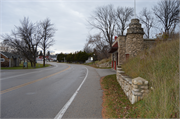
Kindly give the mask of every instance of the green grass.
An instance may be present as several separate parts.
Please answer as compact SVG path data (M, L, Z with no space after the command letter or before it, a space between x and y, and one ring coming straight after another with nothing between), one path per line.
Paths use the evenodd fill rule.
M119 84L116 79L116 75L109 75L104 78L101 83L104 95L103 96L103 100L104 100L103 104L103 108L105 108L105 118L138 118L139 116L138 112L135 111L137 107L138 103L132 105L127 97L121 88Z
M19 66L15 67L1 67L1 69L30 69L43 68L43 64L36 63L36 68L31 67L31 65L29 61L28 64L28 68L23 68L23 61ZM46 67L50 66L50 64L45 64L45 68Z
M137 112L140 112L140 117L143 118L178 118L179 116L179 40L177 39L178 40L167 41L159 44L155 47L151 49L148 49L140 53L137 57L131 58L124 64L122 66L123 70L127 73L126 74L134 78L139 76L149 81L149 87L153 87L153 89L155 89L150 91L149 95L139 102L137 108Z

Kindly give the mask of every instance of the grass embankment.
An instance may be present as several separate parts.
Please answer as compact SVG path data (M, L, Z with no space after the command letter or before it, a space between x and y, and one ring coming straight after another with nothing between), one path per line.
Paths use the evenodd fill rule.
M31 65L29 61L28 64L28 68L23 68L23 62L20 62L22 63L18 65L20 66L14 67L1 67L1 69L30 69L43 68L43 64L36 63L36 68L31 67ZM46 67L50 66L50 64L45 64L45 68Z
M137 110L142 118L175 118L179 117L179 40L175 40L171 41L167 41L157 45L157 46L151 49L148 49L141 53L136 57L129 59L126 63L122 65L123 70L127 73L126 74L134 78L139 76L149 81L149 87L152 87L153 90L150 91L149 95L142 100L140 102L137 108Z
M179 116L179 53L178 55L179 49L179 40L170 41L164 42L151 49L148 49L139 54L137 57L131 58L124 64L122 66L123 70L130 76L134 78L139 76L149 81L149 87L152 87L154 90L150 89L150 93L142 100L132 105L130 103L128 99L119 85L116 79L116 75L107 76L101 82L104 95L103 96L103 111L104 109L103 116L105 118L120 118L124 117L129 118L178 118Z
M110 63L111 61L111 59L109 58L105 59L102 59L102 60L89 63L86 63L84 64L95 68L104 69L110 69L112 67L99 67L97 66L105 63Z

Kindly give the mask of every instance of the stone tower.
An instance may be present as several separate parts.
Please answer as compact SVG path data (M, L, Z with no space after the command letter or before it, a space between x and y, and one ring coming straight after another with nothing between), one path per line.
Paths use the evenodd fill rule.
M127 29L126 40L126 57L130 57L129 56L133 57L137 55L137 53L143 49L143 40L144 42L143 38L144 32L142 27L141 29L141 24L139 23L139 19L132 19L130 25L129 23L129 28Z

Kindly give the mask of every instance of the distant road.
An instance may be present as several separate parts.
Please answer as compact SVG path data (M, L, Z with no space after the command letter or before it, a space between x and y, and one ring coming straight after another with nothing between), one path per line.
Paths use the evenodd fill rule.
M1 70L1 118L56 118L101 118L102 104L102 91L100 85L100 77L111 74L116 74L112 69L96 69L88 66L82 65L71 64L59 63L49 63L53 65L46 68L33 69L21 70Z

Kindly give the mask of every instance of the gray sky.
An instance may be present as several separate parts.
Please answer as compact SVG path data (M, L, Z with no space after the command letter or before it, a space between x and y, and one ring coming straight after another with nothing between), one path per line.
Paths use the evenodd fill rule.
M13 30L15 25L17 26L21 24L20 23L19 21L23 19L25 17L29 17L29 20L33 22L44 20L44 19L49 18L54 25L57 30L54 37L55 41L54 45L48 49L51 51L53 51L56 53L61 53L59 52L68 53L78 51L83 49L86 39L88 35L93 33L95 32L89 29L88 30L88 25L87 21L90 16L96 8L96 7L100 6L104 6L110 4L114 5L114 7L120 6L125 7L134 7L134 0L0 0L0 34L9 33ZM136 0L136 11L137 15L145 6L149 9L150 9L155 5L156 5L159 0Z

